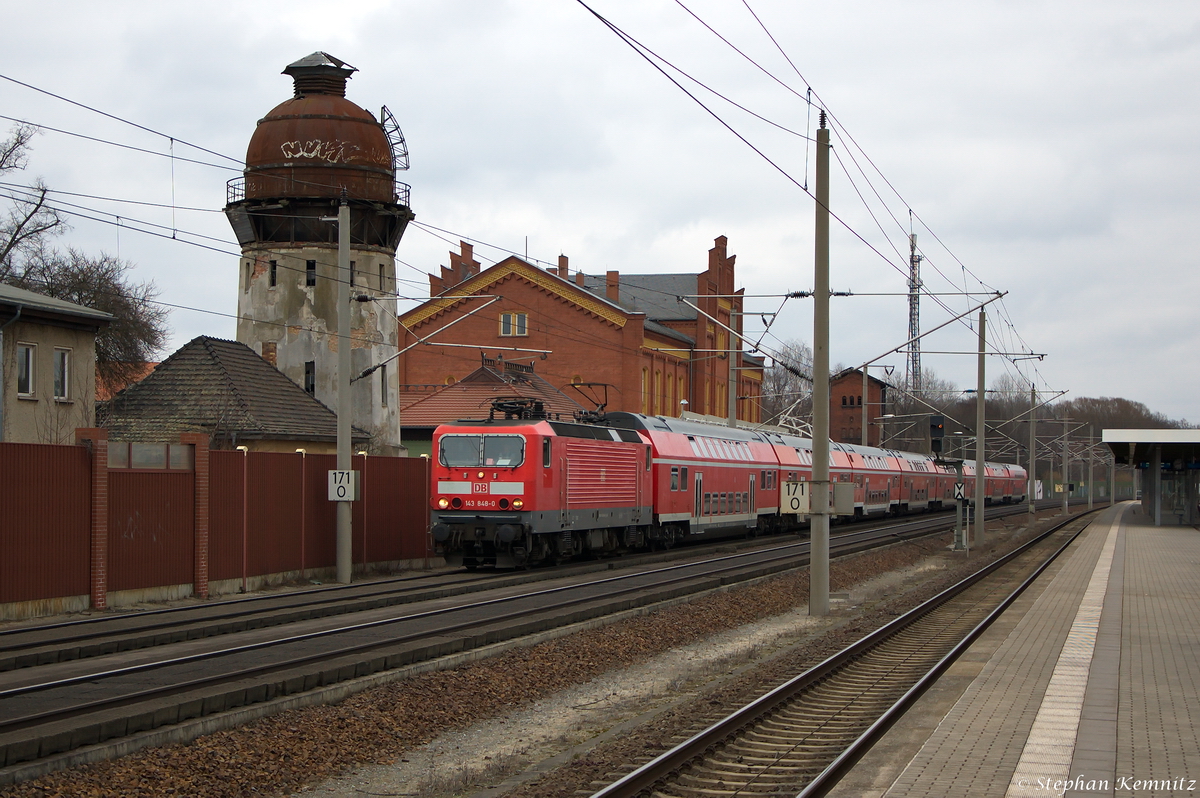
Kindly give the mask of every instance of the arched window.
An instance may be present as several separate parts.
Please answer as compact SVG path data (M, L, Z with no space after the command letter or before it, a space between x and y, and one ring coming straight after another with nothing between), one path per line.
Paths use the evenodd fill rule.
M641 412L644 414L648 414L649 409L648 380L648 369L643 368L641 372Z
M658 415L662 412L661 407L661 371L655 369L653 381L653 392L651 405L652 415Z
M841 403L843 407L847 406L848 402L847 401L847 396L843 395L841 398Z

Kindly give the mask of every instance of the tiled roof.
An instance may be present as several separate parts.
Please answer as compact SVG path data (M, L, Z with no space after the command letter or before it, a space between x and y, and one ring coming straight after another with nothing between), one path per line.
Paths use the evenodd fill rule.
M458 382L417 400L400 411L401 425L406 428L417 427L429 428L461 419L486 419L493 400L500 397L523 397L542 401L548 413L569 419L584 407L527 368L513 364L482 366Z
M170 441L183 432L204 432L224 438L310 440L332 441L336 439L336 415L243 343L201 336L187 343L145 377L97 408L98 422L109 430L110 440ZM353 438L365 441L366 434L355 427Z

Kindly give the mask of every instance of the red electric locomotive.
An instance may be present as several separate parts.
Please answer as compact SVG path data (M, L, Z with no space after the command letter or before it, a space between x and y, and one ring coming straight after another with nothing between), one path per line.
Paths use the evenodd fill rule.
M650 448L636 431L548 419L532 405L507 414L532 417L464 421L438 427L433 435L432 536L450 565L516 567L551 560L564 560L587 551L602 552L644 545L643 533L653 514Z

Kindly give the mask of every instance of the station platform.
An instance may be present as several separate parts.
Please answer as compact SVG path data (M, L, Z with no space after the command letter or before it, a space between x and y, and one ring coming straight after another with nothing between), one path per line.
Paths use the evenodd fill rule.
M977 640L856 765L831 795L846 797L983 796L1200 796L1200 531L1192 527L1156 527L1140 506L1127 502L1101 512L1069 550Z

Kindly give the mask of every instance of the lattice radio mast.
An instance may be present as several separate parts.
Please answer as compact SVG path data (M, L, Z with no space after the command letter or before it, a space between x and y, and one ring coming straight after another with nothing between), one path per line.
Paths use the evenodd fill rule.
M909 355L910 389L914 395L920 396L922 389L920 354L919 294L921 285L920 278L920 264L923 257L916 252L916 234L910 234L910 262L909 291L909 330L910 348Z

